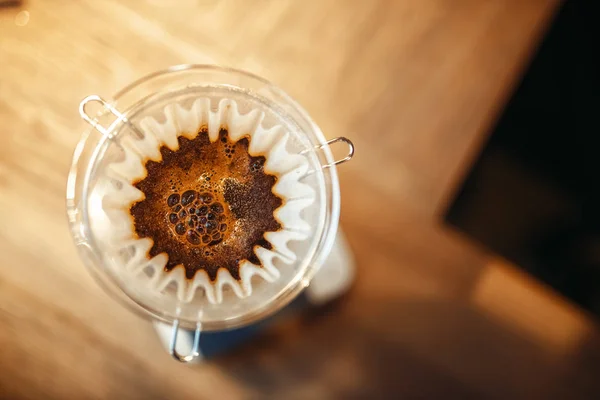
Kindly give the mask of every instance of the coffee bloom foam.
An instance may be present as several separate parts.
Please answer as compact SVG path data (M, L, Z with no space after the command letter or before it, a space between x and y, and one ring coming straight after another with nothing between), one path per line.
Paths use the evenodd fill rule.
M105 176L111 182L106 186L102 198L102 206L111 229L95 229L99 239L118 254L126 254L122 267L129 280L161 293L176 284L176 297L183 302L189 302L202 293L211 304L222 303L224 290L228 285L239 298L252 295L252 278L257 275L269 283L282 278L273 261L277 258L288 264L294 263L298 256L287 246L290 240L306 240L311 233L311 227L301 216L301 211L315 202L315 191L308 185L299 181L308 172L309 164L305 156L290 153L286 148L291 135L281 125L263 128L264 112L254 109L245 114L241 114L235 101L228 99L221 99L216 110L211 110L210 98L196 99L189 110L176 103L164 107L165 123L160 123L152 117L146 117L140 121L137 128L142 134L140 138L128 136L118 139L125 158L106 166ZM161 145L175 151L179 148L178 135L190 139L197 136L202 127L207 127L210 142L218 141L219 129L227 129L230 140L236 141L244 137L249 138L248 153L252 156L261 155L265 157L264 172L278 177L272 191L284 201L274 214L282 229L275 232L268 232L263 236L273 245L271 250L256 246L255 253L263 267L244 260L240 261L240 280L235 280L225 268L220 269L215 280L211 281L205 271L200 268L192 279L187 279L182 265L166 272L167 254L162 253L150 258L148 255L153 243L151 238L137 238L129 210L132 204L143 199L145 195L132 184L146 177L145 163L149 160L160 161L162 157L160 151Z

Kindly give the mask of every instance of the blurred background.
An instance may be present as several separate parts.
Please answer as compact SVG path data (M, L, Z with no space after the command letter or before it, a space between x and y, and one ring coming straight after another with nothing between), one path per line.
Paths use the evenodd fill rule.
M13 399L114 398L124 399L251 398L404 398L599 399L600 339L596 320L600 311L600 257L596 139L599 84L597 2L539 0L255 1L179 0L0 1L0 397ZM151 72L181 63L213 63L247 70L273 81L301 103L328 137L349 136L358 149L353 161L338 168L342 195L341 224L357 264L356 282L347 294L325 306L307 310L274 325L227 354L193 367L177 363L165 352L150 323L130 313L107 296L88 275L72 244L65 215L65 186L72 153L85 127L76 110L82 98L93 93L108 97L132 81Z

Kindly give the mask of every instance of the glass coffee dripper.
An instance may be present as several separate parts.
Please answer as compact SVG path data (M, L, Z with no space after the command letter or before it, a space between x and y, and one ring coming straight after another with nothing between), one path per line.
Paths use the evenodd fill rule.
M96 95L85 97L80 106L80 115L92 126L83 135L75 150L67 184L67 212L74 241L81 257L90 272L107 292L136 313L173 325L170 352L178 360L188 362L198 355L200 331L216 331L240 327L272 314L289 303L307 286L331 250L338 226L340 203L340 194L336 166L351 159L355 149L350 140L340 137L327 141L318 127L301 107L282 90L262 78L243 71L207 65L182 65L154 73L133 83L106 100ZM102 190L103 174L108 164L119 157L120 149L119 141L126 137L141 134L137 124L144 117L157 115L167 105L175 103L184 104L201 97L215 99L233 99L247 109L260 109L272 123L282 125L292 136L287 149L290 153L304 154L310 166L302 181L312 187L316 195L314 203L303 211L303 218L311 225L311 236L304 241L292 243L290 247L297 255L297 259L292 265L276 264L282 275L274 282L259 282L248 297L240 298L230 291L226 291L220 304L210 303L201 293L188 302L181 302L170 287L160 291L151 290L128 279L122 267L128 256L104 247L98 239L99 229L112 229L103 209L100 194ZM189 355L179 355L175 349L179 328L195 330L193 349ZM330 145L347 145L347 154L341 159L334 159ZM94 105L100 110L93 116L89 110Z

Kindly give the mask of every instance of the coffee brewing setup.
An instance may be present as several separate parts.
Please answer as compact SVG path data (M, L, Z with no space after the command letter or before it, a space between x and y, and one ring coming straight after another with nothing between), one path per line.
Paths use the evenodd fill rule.
M97 95L88 96L80 104L79 114L91 127L83 135L75 150L67 184L67 213L76 247L88 270L106 291L135 313L153 319L158 333L175 359L186 363L202 358L201 333L223 332L257 323L285 307L301 293L315 304L326 301L342 293L352 282L354 269L351 255L338 229L340 197L336 166L351 159L355 148L349 139L342 137L327 140L303 108L279 88L262 78L243 71L207 65L181 65L151 74L133 83L106 100ZM236 278L220 269L216 278L208 279L201 273L185 278L181 269L165 270L165 255L148 259L147 254L153 242L136 238L125 205L140 195L131 184L144 172L145 153L157 152L160 145L171 144L176 147L178 136L197 133L202 127L213 140L224 127L228 129L229 138L234 142L249 137L249 150L267 154L264 168L277 172L278 180L273 188L285 200L276 214L283 228L278 232L264 233L273 246L256 250L262 267L242 259ZM334 145L348 148L344 157L335 160L331 150ZM220 240L227 231L223 227L223 233L214 233ZM192 233L192 243L201 243Z

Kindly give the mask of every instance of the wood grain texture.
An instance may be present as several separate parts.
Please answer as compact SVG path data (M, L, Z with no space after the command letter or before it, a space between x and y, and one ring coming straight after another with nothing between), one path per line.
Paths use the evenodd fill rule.
M214 0L90 1L28 0L19 8L0 8L0 252L0 398L117 398L121 399L238 398L334 398L361 397L478 398L585 398L598 389L592 374L598 368L599 348L592 323L558 298L546 295L547 289L527 286L528 277L496 272L498 263L440 223L440 215L519 75L558 3L550 0L296 1L220 1ZM360 267L357 282L349 296L327 308L281 326L226 358L196 367L178 365L163 351L148 322L138 319L109 299L88 276L71 243L64 211L65 183L73 149L84 127L77 114L77 104L88 93L108 96L138 77L173 64L208 62L246 69L274 81L304 105L329 138L342 135L352 138L358 150L355 159L339 169L342 191L342 224ZM526 285L527 296L514 296L515 307L565 307L571 329L564 335L550 317L529 323L522 312L514 319L502 300L517 285Z

